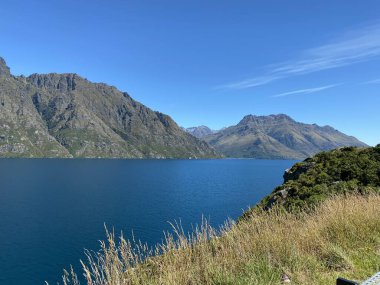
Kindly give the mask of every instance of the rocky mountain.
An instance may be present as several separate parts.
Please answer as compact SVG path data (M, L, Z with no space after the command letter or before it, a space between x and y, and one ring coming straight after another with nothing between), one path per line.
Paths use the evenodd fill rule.
M198 138L202 138L208 135L213 134L217 132L216 130L212 130L208 127L203 125L201 126L186 128L185 130L192 135Z
M226 128L214 134L206 135L203 139L227 157L250 158L292 159L302 159L319 152L345 146L367 146L355 138L342 133L329 126L322 127L315 124L306 124L297 122L288 116L283 114L278 115L260 116L249 115L245 116L237 125Z
M0 57L0 157L89 157L122 158L199 158L219 157L216 151L206 143L185 132L168 116L159 112L153 111L142 104L132 99L129 95L103 83L93 83L75 74L34 74L28 77L12 75L4 60Z

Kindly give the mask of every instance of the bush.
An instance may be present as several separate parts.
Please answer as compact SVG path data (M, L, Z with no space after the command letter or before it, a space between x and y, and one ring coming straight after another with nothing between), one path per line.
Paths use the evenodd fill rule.
M348 193L352 192L361 193L366 193L379 190L380 184L380 145L370 148L366 148L346 147L327 152L323 152L294 165L291 169L292 173L303 172L297 179L284 181L284 184L278 187L265 199L258 205L263 208L269 208L274 205L267 202L275 200L289 210L299 209L305 207L318 203L330 196L339 193ZM275 199L279 195L280 191L286 189L291 189L288 193L287 199Z

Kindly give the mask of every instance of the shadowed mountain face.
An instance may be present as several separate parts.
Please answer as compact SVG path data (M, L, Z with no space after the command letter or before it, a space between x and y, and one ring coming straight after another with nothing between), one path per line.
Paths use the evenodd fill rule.
M291 159L303 159L318 152L332 149L344 146L367 146L355 138L344 134L328 126L321 127L317 125L304 124L295 121L287 115L279 114L281 115L259 116L247 115L237 125L229 127L217 133L204 137L203 139L227 157L252 158Z
M75 74L34 74L28 77L16 77L11 75L3 59L0 57L0 157L102 157L109 158L194 158L217 157L217 153L206 143L197 139L184 131L168 116L159 112L155 112L133 99L126 93L121 92L115 88L101 83L93 83Z

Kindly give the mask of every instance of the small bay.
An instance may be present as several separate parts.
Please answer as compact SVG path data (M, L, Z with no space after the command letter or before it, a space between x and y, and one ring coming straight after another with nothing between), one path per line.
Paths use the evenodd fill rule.
M295 161L283 160L224 159L220 160L107 160L33 159L0 159L0 284L43 284L46 279L51 285L61 281L62 269L70 266L79 267L79 259L84 258L84 248L96 251L99 247L99 241L105 238L104 225L118 233L122 230L128 238L133 231L134 237L150 244L160 242L163 237L163 231L171 230L169 222L180 221L186 231L191 230L191 226L201 222L202 216L209 220L212 225L218 228L227 218L237 219L247 207L256 203L272 191L274 187L282 183L282 175L285 169L290 167Z

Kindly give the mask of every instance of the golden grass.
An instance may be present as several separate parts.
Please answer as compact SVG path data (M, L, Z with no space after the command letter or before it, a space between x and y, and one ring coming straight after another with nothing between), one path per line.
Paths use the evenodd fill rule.
M206 221L190 235L185 235L178 225L174 226L175 235L167 234L165 242L152 248L137 242L125 240L122 236L117 240L113 233L107 232L107 241L101 243L101 250L97 253L87 252L87 262L82 262L86 283L90 285L158 284L265 284L280 284L282 274L286 273L291 279L291 284L334 284L338 276L359 280L364 280L380 269L380 195L371 195L366 197L357 195L345 197L337 197L330 199L308 213L289 214L279 209L258 213L254 216L241 221L237 224L229 223L219 230L212 229ZM73 271L64 274L64 285L79 284Z

